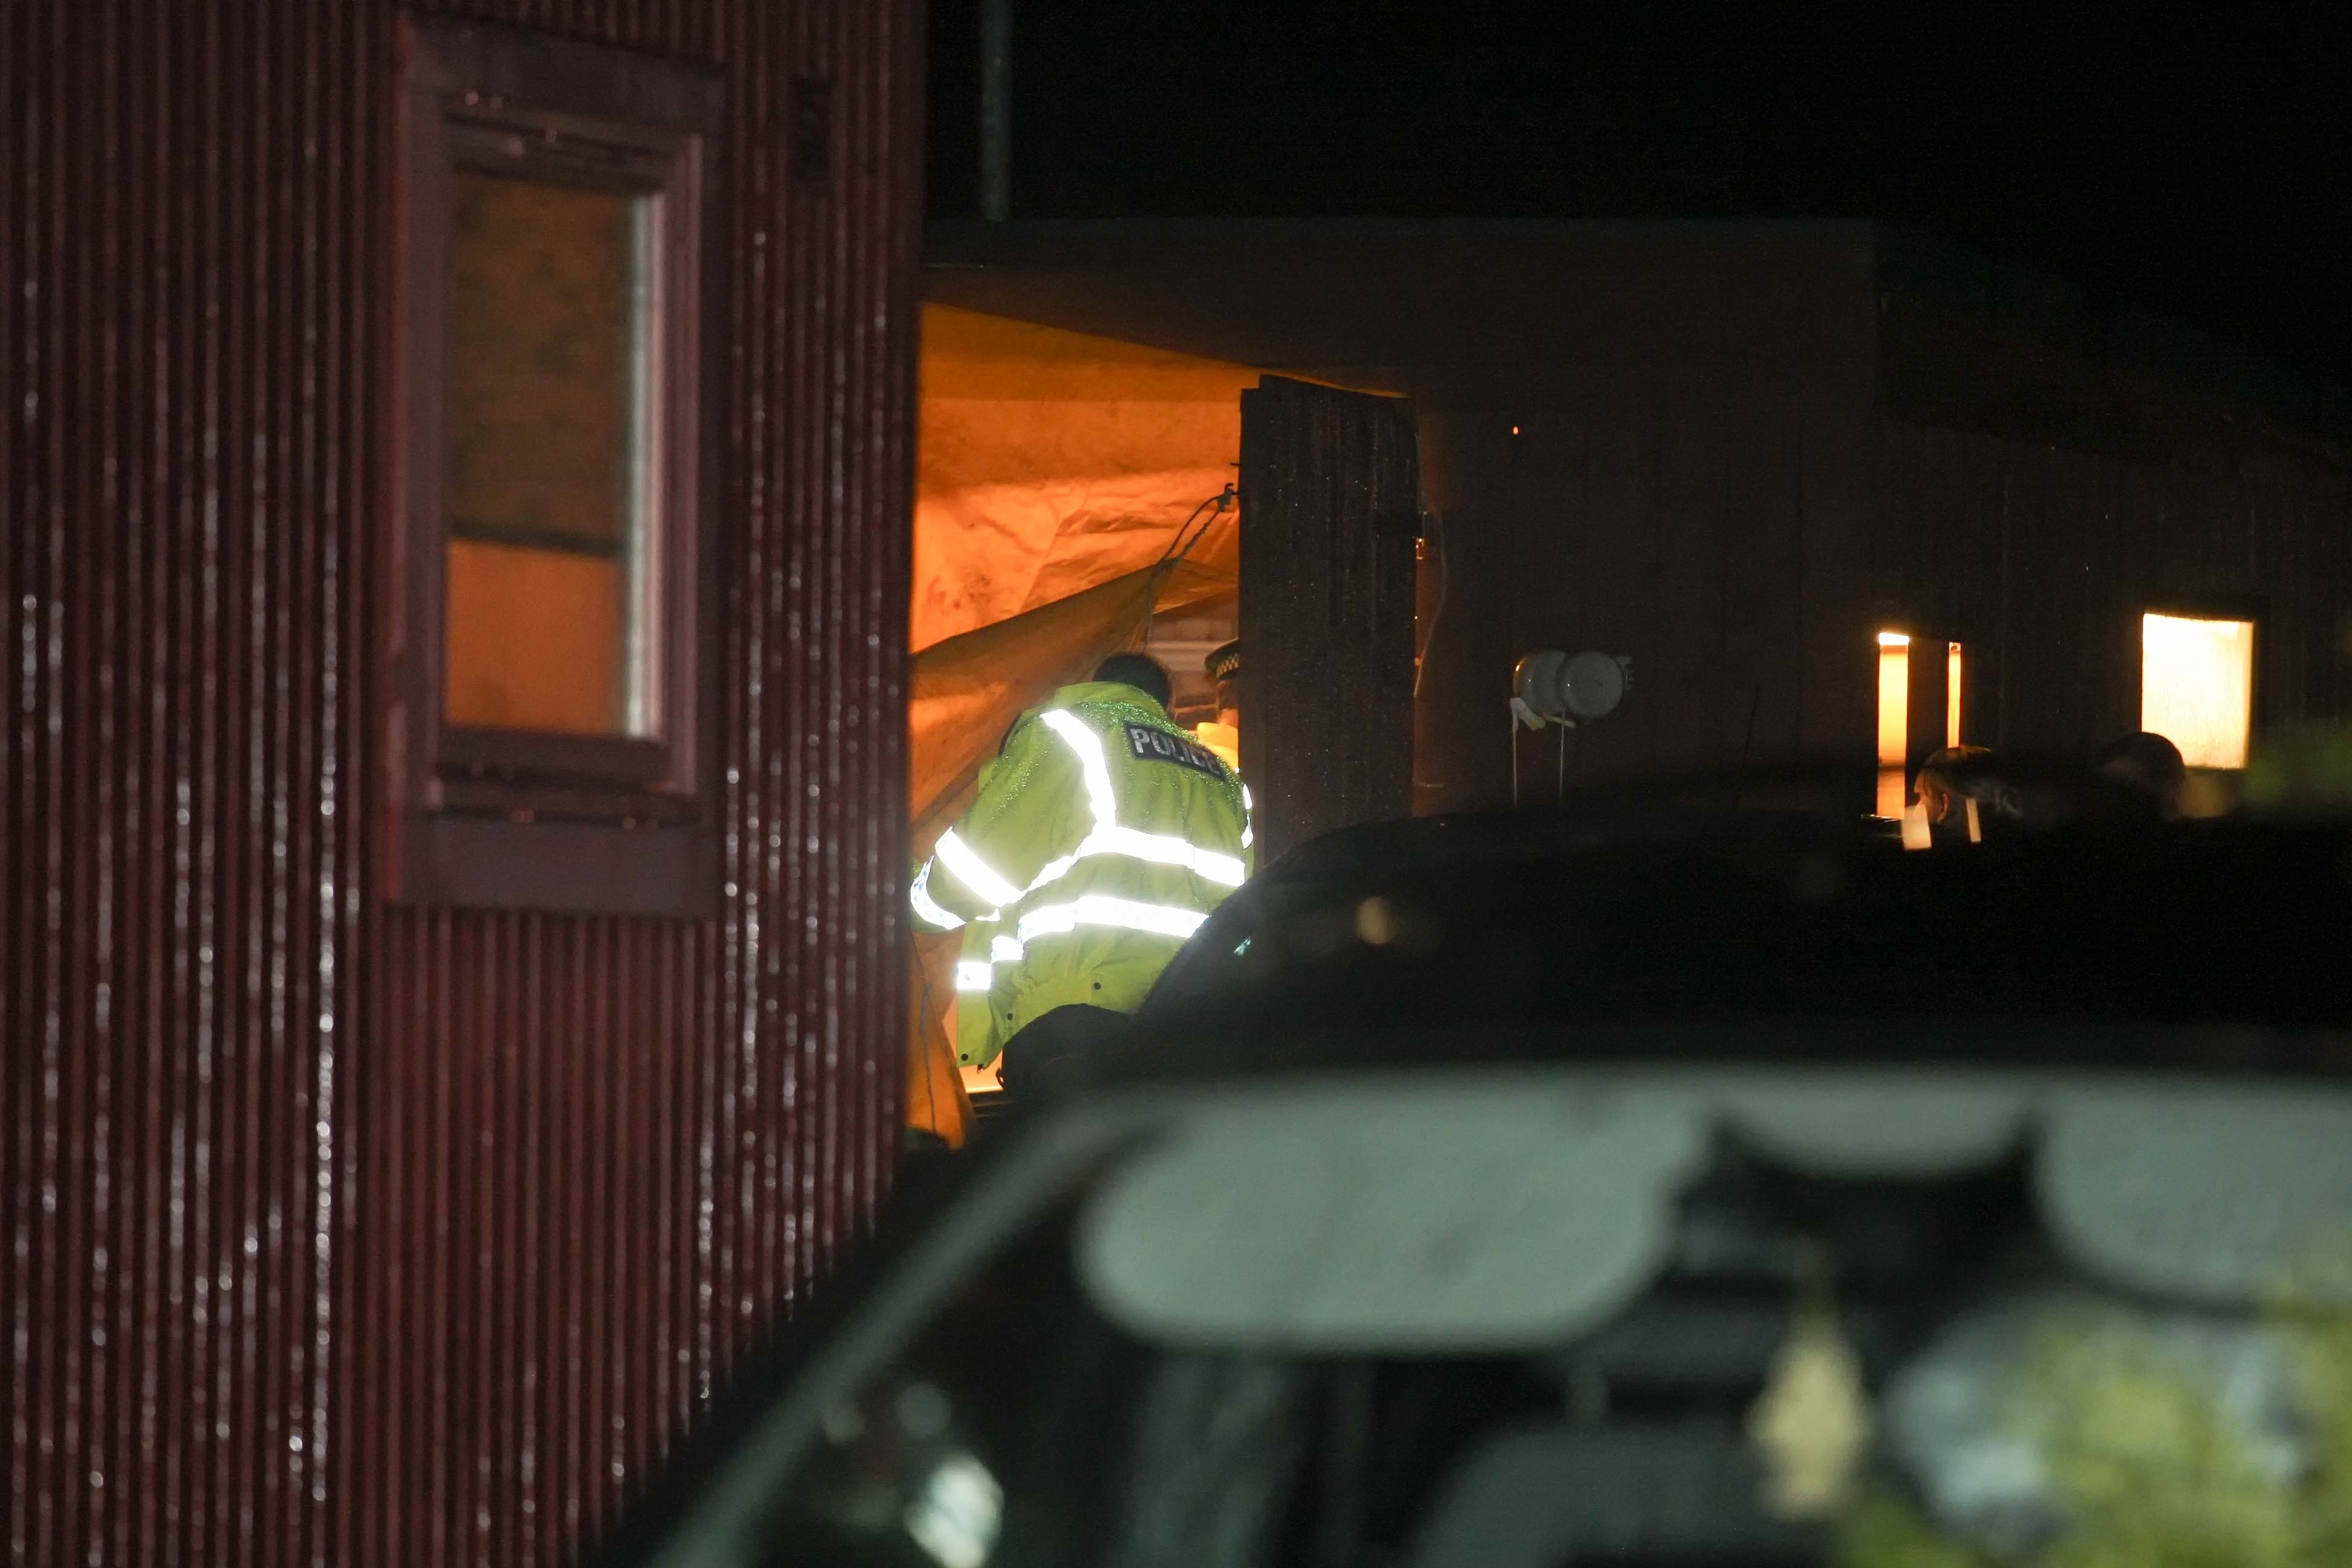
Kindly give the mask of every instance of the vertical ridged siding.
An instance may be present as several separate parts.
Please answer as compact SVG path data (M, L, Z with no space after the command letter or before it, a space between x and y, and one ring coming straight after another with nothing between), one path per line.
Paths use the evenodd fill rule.
M1408 816L1412 808L1414 546L1420 512L1417 438L1412 409L1403 401L1268 376L1243 395L1240 473L1244 768L1257 795L1258 863L1265 866L1297 844L1347 826Z
M2032 753L2081 756L2139 726L2141 616L2147 609L2245 602L2260 608L2256 731L2344 722L2352 713L2352 663L2345 656L2352 626L2341 589L2352 566L2352 497L2342 479L2303 458L2271 454L2214 436L2185 439L2163 458L2133 460L1961 430L1880 420L1869 451L1888 600L1939 636L1959 637L1971 650L1969 739Z
M611 1510L754 1331L803 1291L887 1183L901 1082L898 935L919 38L907 0L535 0L439 7L721 65L731 94L729 468L718 511L727 558L723 917L709 924L391 910L373 898L365 837L377 791L375 540L382 520L393 8L373 0L21 0L0 9L7 87L0 172L0 504L6 510L0 859L0 1281L7 1546L13 1562L443 1563L550 1561ZM798 187L783 165L793 79L833 80L830 184Z

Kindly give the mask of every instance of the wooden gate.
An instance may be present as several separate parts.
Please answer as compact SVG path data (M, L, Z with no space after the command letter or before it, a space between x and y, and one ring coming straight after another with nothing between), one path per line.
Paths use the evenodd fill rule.
M1416 430L1410 405L1401 400L1268 376L1242 398L1241 516L1244 770L1255 791L1260 865L1308 838L1350 824L1407 816L1411 812L1415 541L1419 518Z

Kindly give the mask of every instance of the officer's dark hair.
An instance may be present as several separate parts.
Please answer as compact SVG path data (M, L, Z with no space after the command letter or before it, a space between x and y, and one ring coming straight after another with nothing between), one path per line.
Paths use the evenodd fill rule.
M2122 783L2156 794L2179 790L2187 777L2184 758L2176 744L2161 734L2144 731L2128 735L2102 749L2094 763L2101 773Z
M1144 692L1165 709L1171 700L1172 689L1169 673L1158 660L1141 653L1123 652L1109 656L1097 668L1092 679L1097 682L1112 682L1128 685Z

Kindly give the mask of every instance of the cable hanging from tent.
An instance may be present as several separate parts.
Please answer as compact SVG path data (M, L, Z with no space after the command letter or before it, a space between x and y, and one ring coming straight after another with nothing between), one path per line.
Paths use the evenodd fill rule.
M1153 568L1145 591L1154 596L1168 572L1182 563L1207 532L1211 525L1238 500L1235 483L1229 480L1221 491L1200 503L1179 526ZM1145 615L1141 649L1149 650L1154 616ZM1202 521L1202 512L1210 512L1206 521Z
M1237 500L1235 484L1229 481L1220 492L1200 503L1178 528L1155 566L1163 567L1183 560L1205 534L1216 517L1223 515ZM1214 510L1188 539L1185 532L1213 507Z

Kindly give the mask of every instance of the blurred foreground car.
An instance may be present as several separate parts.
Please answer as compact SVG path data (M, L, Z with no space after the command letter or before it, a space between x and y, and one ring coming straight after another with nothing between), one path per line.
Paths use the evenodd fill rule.
M2084 818L1953 852L1907 853L1820 815L1600 806L1555 816L1440 820L1353 831L1308 846L1229 901L1170 972L1121 1059L911 1181L867 1252L732 1391L610 1547L615 1562L702 1565L1538 1568L1589 1563L1884 1566L2352 1563L2352 837L2336 826L2227 821L2158 827Z

